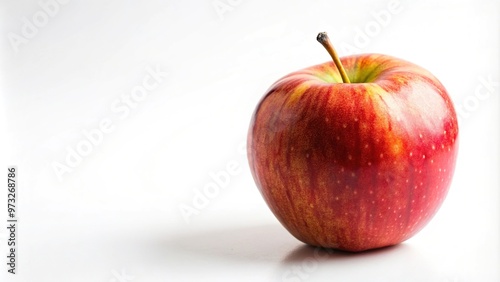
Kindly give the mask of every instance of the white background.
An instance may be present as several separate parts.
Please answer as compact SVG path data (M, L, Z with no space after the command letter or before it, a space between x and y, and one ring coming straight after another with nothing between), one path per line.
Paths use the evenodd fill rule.
M15 276L7 273L6 187L0 194L1 219L0 231L0 281L397 281L500 281L499 178L499 10L499 1L400 1L397 9L387 9L391 0L369 1L255 1L235 0L173 1L61 1L46 12L37 1L1 0L0 87L0 169L5 179L8 165L18 166L18 272ZM434 73L446 87L457 108L464 108L460 128L460 152L453 183L445 203L430 224L413 238L396 247L354 255L320 252L305 246L286 232L267 208L250 175L244 150L247 128L255 106L270 84L287 73L329 60L329 56L315 40L318 31L327 31L340 54L375 52L396 56L420 65ZM61 175L53 168L55 164L67 165L68 152L88 143L85 132L95 132L102 122L108 122L113 131L106 133ZM148 68L161 73L157 84L126 113L116 109L150 76ZM210 174L226 174L230 170L229 182L204 203L198 193L208 186L216 184ZM180 208L190 206L198 199L196 214L184 217ZM390 18L375 20L381 14L389 13ZM481 81L490 81L488 89Z

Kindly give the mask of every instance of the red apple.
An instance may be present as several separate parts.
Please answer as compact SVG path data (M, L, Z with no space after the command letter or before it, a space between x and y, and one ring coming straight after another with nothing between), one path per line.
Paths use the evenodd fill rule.
M451 100L442 84L428 71L412 63L386 55L375 54L353 55L339 60L325 33L319 33L318 39L328 50L334 61L310 67L287 75L272 85L257 106L252 119L248 136L248 157L254 180L270 209L289 232L298 239L311 245L350 251L360 251L397 244L413 236L429 222L443 202L452 180L458 148L458 130L457 117Z

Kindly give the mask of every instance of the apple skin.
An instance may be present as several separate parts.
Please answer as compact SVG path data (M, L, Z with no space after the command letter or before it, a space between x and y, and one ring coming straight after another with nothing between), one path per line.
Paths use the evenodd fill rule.
M458 126L456 113L451 100L442 84L428 71L407 61L381 54L364 54L340 58L352 83L343 83L334 62L328 62L289 74L272 85L259 103L252 117L247 142L249 164L256 184L270 209L287 230L300 241L310 245L355 252L398 244L414 235L428 223L442 204L452 180L458 149Z

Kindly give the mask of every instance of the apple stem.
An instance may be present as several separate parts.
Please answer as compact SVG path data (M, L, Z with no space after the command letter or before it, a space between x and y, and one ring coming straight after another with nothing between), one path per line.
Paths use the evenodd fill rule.
M332 45L326 32L320 32L317 36L317 41L322 44L324 48L328 51L341 75L343 83L350 83L350 81L340 60L335 50Z

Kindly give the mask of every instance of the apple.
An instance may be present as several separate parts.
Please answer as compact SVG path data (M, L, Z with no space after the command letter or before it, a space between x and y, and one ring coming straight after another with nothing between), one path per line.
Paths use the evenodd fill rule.
M355 252L398 244L419 232L433 217L444 200L452 180L458 149L458 126L456 113L452 102L443 85L428 71L410 62L382 54L362 54L339 58L325 33L320 33L317 38L334 60L286 75L272 85L256 107L249 129L247 144L249 163L254 180L269 208L289 232L300 241L315 246Z

